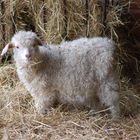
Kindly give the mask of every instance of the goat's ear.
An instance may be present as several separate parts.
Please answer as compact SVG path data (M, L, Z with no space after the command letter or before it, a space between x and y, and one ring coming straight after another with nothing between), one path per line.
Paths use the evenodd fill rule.
M38 38L35 38L33 46L42 46L44 44L42 40Z
M14 47L14 46L11 42L7 44L2 51L1 56L2 56L7 53L7 52L9 49Z

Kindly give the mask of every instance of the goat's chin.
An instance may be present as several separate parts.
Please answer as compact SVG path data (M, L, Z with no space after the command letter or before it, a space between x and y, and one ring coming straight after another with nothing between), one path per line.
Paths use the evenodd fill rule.
M27 67L27 68L33 65L34 65L35 62L32 60L25 59L23 60L24 59L16 61L16 65L19 67L25 67L23 68Z

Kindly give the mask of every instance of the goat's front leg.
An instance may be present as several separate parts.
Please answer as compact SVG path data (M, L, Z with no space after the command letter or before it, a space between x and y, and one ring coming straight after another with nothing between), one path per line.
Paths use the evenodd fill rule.
M37 110L40 114L47 114L47 113L53 106L55 104L56 98L53 94L50 94L48 95L37 96L34 98L35 102L35 106Z

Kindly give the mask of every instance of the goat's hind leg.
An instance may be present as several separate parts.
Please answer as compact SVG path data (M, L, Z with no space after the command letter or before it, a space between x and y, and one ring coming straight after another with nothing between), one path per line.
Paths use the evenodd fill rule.
M115 119L119 118L120 114L119 99L119 88L118 84L112 81L110 82L111 81L107 81L103 83L101 87L101 92L100 99L102 104L106 104L105 105L107 108L108 106L112 115L113 119Z

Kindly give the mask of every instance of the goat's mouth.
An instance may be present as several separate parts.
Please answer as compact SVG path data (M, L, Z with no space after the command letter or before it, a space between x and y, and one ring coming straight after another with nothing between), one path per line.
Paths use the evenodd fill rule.
M29 65L35 62L31 59L27 58L28 59L24 59L23 64L25 65Z

